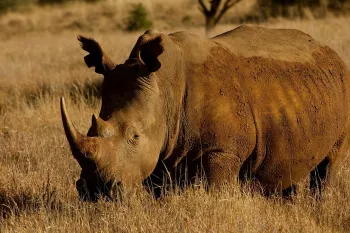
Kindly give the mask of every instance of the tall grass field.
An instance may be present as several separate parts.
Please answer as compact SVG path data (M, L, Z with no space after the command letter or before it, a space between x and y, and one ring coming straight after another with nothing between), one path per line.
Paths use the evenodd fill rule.
M83 60L86 53L82 51L76 38L78 34L95 37L113 60L119 63L124 62L137 39L144 31L127 32L117 25L122 19L101 3L82 7L81 2L62 6L45 6L19 12L8 12L0 17L0 232L214 232L330 232L350 232L350 156L344 162L325 190L323 198L320 202L310 196L306 189L289 200L285 200L278 196L266 198L250 190L249 184L242 187L226 187L221 190L207 192L203 187L191 187L182 192L175 191L158 200L142 190L130 195L123 203L100 202L92 204L80 202L75 187L75 181L79 178L80 167L71 154L62 126L59 105L59 96L65 96L70 117L80 132L86 132L91 123L91 115L99 111L100 106L99 87L103 78L86 67ZM271 28L293 28L301 30L334 49L350 68L350 17L342 16L322 19L270 20L259 25ZM178 24L171 22L177 18L167 11L171 8L165 6L157 11L150 10L151 14L160 16L152 23L166 33L185 30L205 37L203 24ZM188 8L185 1L179 1L179 7L173 10L174 14L181 9L186 9L184 16L193 14L194 19L200 16L193 4ZM218 34L239 26L224 20L212 34ZM105 13L94 18L94 14L87 14L99 10ZM122 1L117 2L118 12L122 12ZM148 10L153 3L149 0L145 5ZM109 24L107 16L108 12L113 15ZM163 19L161 15L169 15L170 19Z

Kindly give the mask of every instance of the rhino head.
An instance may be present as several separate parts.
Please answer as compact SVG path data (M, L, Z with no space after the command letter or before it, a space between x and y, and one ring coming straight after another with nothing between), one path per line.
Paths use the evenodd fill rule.
M160 152L164 146L166 132L164 112L165 101L163 100L156 71L162 66L157 57L163 53L162 39L163 35L154 31L149 31L140 37L133 49L128 60L123 64L115 65L94 39L81 36L78 37L83 49L90 53L84 58L87 67L95 67L95 72L104 75L104 79L102 87L102 105L99 116L92 115L92 124L86 136L76 130L67 113L64 99L61 97L61 114L65 133L74 157L82 168L80 178L75 184L81 200L88 201L96 201L101 197L114 200L119 198L123 188L141 185L142 181L152 173L158 161Z

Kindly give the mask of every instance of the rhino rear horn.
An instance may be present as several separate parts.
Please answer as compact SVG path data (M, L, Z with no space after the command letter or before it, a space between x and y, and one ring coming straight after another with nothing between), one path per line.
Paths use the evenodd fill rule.
M140 37L139 38L131 53L129 58L136 58L140 60L147 68L149 72L154 72L160 69L161 65L160 61L158 60L158 56L162 54L164 52L163 39L164 35L161 33L155 30L148 30Z
M85 62L88 67L95 67L95 72L101 74L105 75L107 72L114 69L115 65L109 57L105 54L100 45L97 41L92 38L88 38L80 35L76 38L81 42L81 45L82 49L90 53L88 55L84 57Z
M96 133L97 136L102 137L110 137L114 135L115 135L116 132L113 126L99 117L95 117L97 116L94 114L92 116L92 121L91 130Z

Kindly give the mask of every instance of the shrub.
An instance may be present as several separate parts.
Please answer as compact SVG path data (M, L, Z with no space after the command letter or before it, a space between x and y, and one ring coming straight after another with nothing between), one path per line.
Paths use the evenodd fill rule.
M78 0L37 0L37 3L40 5L57 4L61 4L74 1L80 1ZM79 0L81 1L89 3L95 3L100 1L104 1L102 0Z
M182 23L187 26L192 24L192 17L188 15L185 15L182 19Z
M126 29L129 31L133 31L142 29L146 29L152 26L152 22L149 18L148 14L144 6L140 3L133 5L133 6L128 15Z
M22 8L23 10L23 6L26 6L36 4L40 5L57 4L61 4L74 1L80 1L90 3L94 3L102 1L105 1L103 0L0 0L0 14L3 13L4 13L10 10L17 10Z
M65 3L73 0L38 0L38 4L41 5L56 4L60 4Z
M0 0L0 13L2 13L12 9L15 8L15 7L18 3L18 1L16 0Z
M350 7L350 0L257 0L257 4L264 19L271 17L278 17L280 16L288 18L307 17L307 12L312 12L312 15L318 18L320 17L324 17L327 15L327 11L329 10L335 13L349 13ZM309 8L309 11L304 10Z
M311 9L315 16L320 15L318 16L324 15L324 11L327 7L327 0L257 0L257 4L258 4L262 14L263 18L276 17L282 16L283 17L290 18L305 17L305 9Z
M332 11L338 13L349 13L350 11L350 0L328 0L328 8Z
M85 2L90 3L95 3L100 2L105 0L84 0Z

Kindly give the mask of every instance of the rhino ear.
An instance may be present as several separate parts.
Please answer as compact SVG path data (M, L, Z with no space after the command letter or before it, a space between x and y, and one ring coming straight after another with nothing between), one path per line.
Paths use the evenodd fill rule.
M115 66L115 65L110 59L104 52L98 42L92 38L88 38L80 35L79 34L78 39L81 43L81 45L82 49L90 53L88 55L84 57L85 62L88 67L95 67L95 72L101 74L105 75L108 71L112 70Z
M162 38L163 37L159 36L151 40L144 44L141 48L140 57L142 61L147 67L149 72L154 72L160 69L161 65L161 64L158 59L158 56L163 53L164 49L163 45L162 44Z
M154 72L160 69L161 65L160 61L158 60L158 56L162 54L164 50L163 41L163 34L157 31L153 30L149 30L139 38L131 53L129 58L136 58L140 60L147 68L149 72Z

